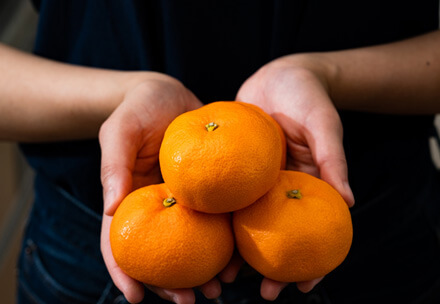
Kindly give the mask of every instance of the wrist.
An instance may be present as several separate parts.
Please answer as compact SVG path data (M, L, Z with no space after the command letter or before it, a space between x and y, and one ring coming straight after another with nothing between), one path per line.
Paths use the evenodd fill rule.
M288 64L294 69L301 73L310 74L314 77L319 80L322 85L327 91L331 98L332 92L332 88L334 87L340 76L341 70L340 68L334 60L333 61L330 53L301 53L299 54L290 55L280 59L282 61L286 60L287 64Z
M127 95L134 91L137 87L142 86L149 85L153 86L154 83L160 83L166 81L174 81L178 84L178 81L171 77L160 73L148 71L107 71L107 77L103 78L104 84L97 87L101 88L101 92L96 93L102 95L96 98L101 101L95 109L97 114L100 118L101 122L105 121L122 102L126 99Z

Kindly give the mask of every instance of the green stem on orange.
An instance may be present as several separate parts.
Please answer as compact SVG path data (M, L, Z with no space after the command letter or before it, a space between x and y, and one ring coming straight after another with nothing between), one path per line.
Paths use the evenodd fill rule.
M299 189L292 189L294 190L287 191L286 195L287 195L288 198L295 199L301 199L302 197L302 195Z
M163 200L163 206L168 208L169 207L174 206L172 205L176 204L176 200L172 197L168 198L167 198Z
M206 123L205 127L208 132L214 131L214 130L218 128L218 125L216 123L212 122L211 122L207 124Z

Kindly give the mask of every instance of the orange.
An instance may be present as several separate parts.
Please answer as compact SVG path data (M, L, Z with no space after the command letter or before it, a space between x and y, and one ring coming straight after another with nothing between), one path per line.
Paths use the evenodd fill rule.
M283 145L277 125L265 115L249 106L239 102L231 102L225 101L211 103L200 108L180 115L170 124L165 132L159 155L160 168L164 180L177 199L186 206L196 210L211 213L218 213L229 212L246 207L263 195L275 184L278 176L283 155Z
M191 288L206 283L223 269L231 258L234 248L234 242L230 214L211 214L201 213L182 206L174 197L164 183L141 188L129 194L123 201L116 211L112 220L110 231L110 239L113 256L118 265L127 275L143 283L164 288Z
M276 120L262 109L259 107L255 105L240 101L236 101L244 105L246 105L253 108L254 110L258 111L274 124L277 128L280 137L282 142L282 157L281 164L280 168L283 170L286 169L287 151L287 146L285 134L283 130Z
M277 184L261 198L253 204L246 208L233 213L233 226L238 250L246 262L265 277L282 282L297 282L310 280L324 276L341 264L346 257L351 246L353 232L350 212L347 205L337 191L324 181L305 173L290 171L281 171Z

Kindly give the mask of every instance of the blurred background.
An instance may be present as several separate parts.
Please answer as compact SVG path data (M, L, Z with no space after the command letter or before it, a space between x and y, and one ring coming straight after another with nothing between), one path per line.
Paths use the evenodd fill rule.
M8 304L16 303L14 296L16 283L15 276L16 272L15 268L17 255L20 245L22 233L33 197L32 188L33 173L22 157L16 143L0 141L0 287L1 303ZM28 52L31 51L35 34L38 15L31 4L30 0L0 0L0 41L7 44ZM432 150L433 160L437 167L440 168L440 149L437 141L431 137L430 142ZM435 125L440 131L440 115L436 120Z

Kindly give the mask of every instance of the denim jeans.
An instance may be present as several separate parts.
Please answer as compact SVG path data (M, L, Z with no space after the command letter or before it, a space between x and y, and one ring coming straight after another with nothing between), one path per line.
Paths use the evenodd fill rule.
M103 263L99 246L99 236L101 216L88 209L65 191L40 176L36 180L36 187L35 200L26 229L23 241L23 248L19 260L19 270L18 303L124 303L119 301L109 302L108 298L117 299L118 295Z
M384 207L378 207L386 213L384 219L376 218L372 220L377 211L374 202L368 206L359 206L353 212L355 227L355 238L351 252L344 263L329 275L310 293L305 295L299 292L294 284L290 284L281 294L276 303L313 303L317 304L342 303L440 303L440 246L434 229L424 221L424 212L418 212L419 208L407 210L400 214L403 209L390 208L406 223L393 225L388 219L390 215ZM125 299L114 285L104 265L100 250L100 238L101 216L85 206L62 188L55 185L38 175L36 181L36 196L24 237L19 262L18 304L67 303L127 303ZM207 300L196 290L197 303L253 304L266 303L259 295L261 277L245 266L240 273L235 283L222 285L223 291L221 298L214 300ZM145 303L168 303L146 289ZM385 235L382 229L384 225L396 226ZM384 199L389 200L397 195L391 191Z

